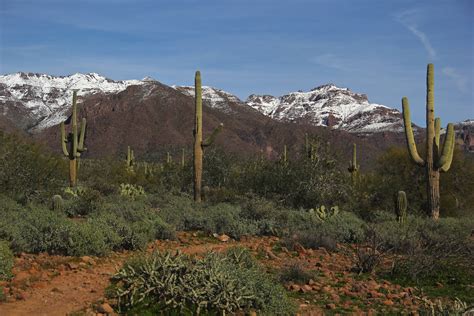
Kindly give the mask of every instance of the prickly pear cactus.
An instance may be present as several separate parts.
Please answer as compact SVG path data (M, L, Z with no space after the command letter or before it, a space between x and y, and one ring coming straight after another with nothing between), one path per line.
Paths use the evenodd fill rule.
M338 206L334 206L329 209L328 209L323 205L318 208L312 209L309 210L309 213L314 215L319 221L325 221L331 217L335 216L339 214L339 208Z
M137 186L130 184L122 184L124 183L120 184L120 195L131 199L134 200L145 195L145 191L144 191L143 187L142 187L138 185Z

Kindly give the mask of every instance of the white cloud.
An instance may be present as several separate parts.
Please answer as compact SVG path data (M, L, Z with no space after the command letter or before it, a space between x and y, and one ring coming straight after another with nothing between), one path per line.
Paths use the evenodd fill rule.
M418 12L417 10L406 10L395 15L395 20L399 22L417 37L423 45L429 56L432 60L436 59L436 52L431 43L427 35L422 31L418 27L415 21L415 18Z
M311 62L327 67L336 69L341 70L347 70L347 63L345 62L341 59L333 54L329 53L325 54L324 54L316 56L310 59Z
M451 67L445 67L442 69L442 73L452 80L455 84L458 89L462 92L466 92L468 91L467 86L467 78L459 73L457 70Z

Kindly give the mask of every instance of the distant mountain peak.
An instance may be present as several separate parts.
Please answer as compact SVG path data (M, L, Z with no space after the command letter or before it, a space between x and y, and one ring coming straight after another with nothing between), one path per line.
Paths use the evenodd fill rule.
M361 133L368 133L382 131L401 131L403 123L401 119L401 115L399 111L382 105L369 103L367 95L355 93L346 88L339 87L332 83L322 85L318 86L306 92L304 91L292 92L282 96L276 97L269 95L251 95L247 98L246 103L255 109L268 116L281 121L300 122L318 126L326 126L345 130L350 132Z

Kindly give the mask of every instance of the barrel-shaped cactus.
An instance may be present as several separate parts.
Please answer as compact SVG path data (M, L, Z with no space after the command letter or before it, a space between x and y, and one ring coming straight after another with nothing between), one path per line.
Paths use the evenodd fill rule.
M61 134L61 138L62 150L64 155L69 158L69 173L70 187L75 187L77 184L77 174L78 160L82 152L86 151L86 147L84 145L86 129L86 120L87 119L83 118L79 128L77 122L77 93L75 90L73 93L72 116L65 122L61 122L60 126ZM71 131L66 135L65 125L67 123L72 125Z
M408 204L406 194L404 191L398 191L396 199L396 206L395 204L397 218L400 223L404 223L406 221Z
M418 153L411 124L410 110L408 100L405 96L402 99L403 115L407 145L409 153L413 161L418 165L426 169L426 183L428 202L428 213L434 219L438 219L440 210L440 197L439 184L440 172L447 172L451 165L455 143L454 125L450 123L447 126L447 131L442 151L440 147L440 129L441 123L439 118L435 119L434 108L434 68L433 64L429 64L427 68L427 86L426 109L426 120L427 124L426 131L426 156L424 160Z
M60 212L62 212L64 208L64 202L61 195L54 195L52 198L52 207L53 211Z
M202 140L203 137L202 126L203 121L202 116L202 96L201 75L199 71L196 71L195 78L195 121L193 135L194 133L194 202L201 202L202 171L203 165L203 149L206 147L211 145L214 141L219 132L224 128L222 122L211 134L206 140Z

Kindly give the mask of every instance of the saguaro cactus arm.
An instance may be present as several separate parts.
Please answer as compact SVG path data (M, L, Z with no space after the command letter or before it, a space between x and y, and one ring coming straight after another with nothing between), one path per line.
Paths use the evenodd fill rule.
M403 116L407 146L411 157L414 162L421 166L425 166L425 161L420 157L417 151L416 145L412 128L410 113L409 103L407 97L403 97L402 100Z
M86 120L84 117L80 126L80 131L79 140L78 144L77 151L81 152L86 151L86 147L85 149L84 144L86 129Z
M455 136L454 127L452 123L449 123L447 127L447 131L446 136L444 143L442 152L438 161L437 162L437 166L441 171L446 172L448 171L451 165L452 161L455 143Z
M221 122L218 127L216 127L210 135L203 141L201 146L203 147L207 147L211 145L215 140L215 139L217 136L222 130L224 126L223 122L222 124Z
M61 122L60 126L61 134L61 142L63 154L67 157L69 157L69 153L67 149L67 145L68 141L67 136L65 130L65 126L64 122Z

